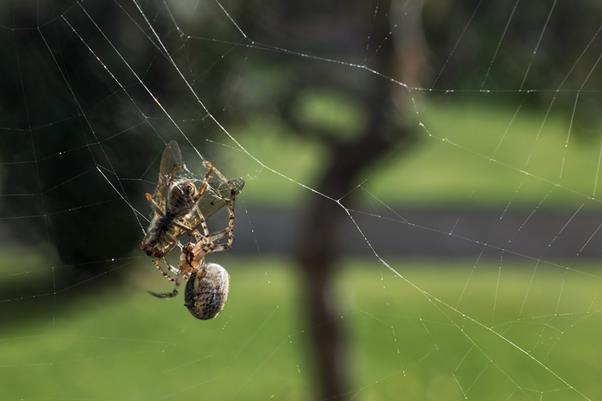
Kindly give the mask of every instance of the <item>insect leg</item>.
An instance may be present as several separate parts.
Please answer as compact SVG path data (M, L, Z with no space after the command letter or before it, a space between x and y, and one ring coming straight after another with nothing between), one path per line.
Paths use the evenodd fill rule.
M145 193L145 196L146 200L150 202L156 209L161 215L165 215L165 211L163 209L153 198L151 194L147 193Z

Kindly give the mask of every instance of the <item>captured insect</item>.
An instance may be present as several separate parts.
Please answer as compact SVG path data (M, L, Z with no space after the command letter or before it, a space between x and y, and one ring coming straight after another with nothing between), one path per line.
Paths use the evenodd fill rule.
M145 197L154 207L153 217L146 234L141 243L140 248L149 256L153 257L153 263L158 264L160 258L164 257L176 244L178 235L192 228L183 225L181 221L183 216L189 213L206 190L208 184L206 177L199 191L196 185L196 179L186 168L182 160L181 152L176 142L172 141L166 147L162 155L157 186L153 196L146 192ZM210 168L207 173L210 174Z
M140 247L148 256L161 259L177 244L177 237L186 232L191 232L198 224L197 220L185 215L190 214L193 209L206 218L214 214L226 205L226 199L237 196L244 187L244 180L240 178L228 180L208 162L203 163L207 169L207 173L199 190L196 185L200 181L186 167L182 160L182 156L179 146L175 141L171 141L166 147L162 155L157 185L153 195L145 194L146 198L154 207L153 217ZM187 223L197 223L192 225Z
M176 296L181 282L194 275L195 285L186 285L186 305L193 315L201 319L208 319L217 315L224 305L228 290L228 274L221 266L214 264L205 265L204 256L210 253L220 252L231 247L235 220L234 209L235 198L244 187L244 180L240 178L229 180L209 162L205 161L203 165L207 170L204 179L200 180L188 170L182 160L181 152L176 142L172 141L166 147L162 155L157 186L153 195L146 194L146 198L154 207L153 217L140 247L147 255L152 257L154 265L171 281L175 282L174 289L168 293L149 293L160 298L170 298ZM227 227L211 235L205 220L225 206L228 211L228 220ZM179 238L183 235L193 236L194 240L183 247L178 268L171 266L164 258L179 242ZM188 302L188 299L202 299L208 304L203 307L202 302ZM194 313L191 305L196 305L196 311L207 311ZM215 283L211 280L222 280Z

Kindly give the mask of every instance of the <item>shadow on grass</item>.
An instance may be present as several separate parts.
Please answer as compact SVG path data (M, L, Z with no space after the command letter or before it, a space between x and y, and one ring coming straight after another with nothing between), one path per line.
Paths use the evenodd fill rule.
M3 327L14 326L41 318L49 314L49 308L53 316L70 311L79 300L92 296L97 296L113 289L125 280L128 265L134 264L131 260L106 261L90 263L86 265L71 266L52 263L52 258L43 253L37 253L25 248L19 249L12 249L0 251L1 256L0 265L0 315Z

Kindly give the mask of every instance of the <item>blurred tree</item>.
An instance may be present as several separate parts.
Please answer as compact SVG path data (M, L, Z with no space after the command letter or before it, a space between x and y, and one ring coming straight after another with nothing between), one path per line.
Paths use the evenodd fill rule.
M65 0L48 2L10 0L0 10L2 52L4 81L0 97L0 123L6 128L0 138L5 193L30 195L2 199L9 216L40 216L34 218L12 219L11 225L28 238L36 235L53 240L65 265L80 265L76 272L102 272L104 263L88 263L125 255L141 236L133 212L123 203L108 207L117 195L95 168L101 166L122 176L141 176L161 151L159 143L146 140L150 129L156 137L173 137L173 127L167 127L154 102L133 78L94 23L125 57L171 113L187 117L199 111L191 97L182 96L184 88L132 2L112 2L102 5ZM493 6L479 0L429 0L424 3L424 14L414 15L422 2L394 2L387 8L377 2L311 1L295 5L247 1L227 6L237 22L253 39L291 49L300 49L314 55L366 64L382 72L378 63L386 44L397 43L394 77L414 86L419 83L412 76L424 76L417 86L461 89L490 88L513 89L506 94L496 93L495 100L516 100L516 89L545 89L521 95L527 104L547 106L561 81L566 89L577 89L584 85L585 92L560 93L555 101L560 109L572 114L574 101L579 101L575 123L580 133L595 136L600 97L586 89L599 86L599 74L594 74L602 38L596 18L602 6L595 0L581 0L578 8L566 2L510 2ZM228 56L232 47L218 42L205 41L200 52L179 30L167 5L151 1L140 1L147 16L190 79L218 119L226 123L279 112L294 130L329 143L360 136L360 130L332 130L306 120L299 111L309 99L329 95L358 109L362 125L370 119L362 113L361 86L369 85L365 73L340 73L343 67L293 60L280 54L262 53L261 60ZM217 6L201 2L192 9L187 5L177 18L186 17L188 31L201 25L205 37L240 40L240 35ZM242 73L246 71L268 71L271 81L257 88L255 97L233 95L231 73ZM135 99L135 106L66 23L70 21ZM114 180L122 193L140 193L143 182ZM384 13L391 22L385 32L372 31ZM498 45L501 49L489 74L485 74ZM290 90L292 81L304 90ZM131 159L132 149L141 157ZM251 83L254 77L239 76Z
M82 41L94 42L96 51L107 66L119 61L117 55L110 51L110 43L99 34L99 29L129 57L146 82L153 82L154 94L167 103L174 92L167 91L166 63L154 62L162 57L152 42L141 40L133 48L130 42L136 39L136 27L116 3L78 5L68 2L11 1L10 6L2 9L4 26L0 33L2 59L3 89L0 93L1 126L6 128L0 137L0 155L3 161L3 193L21 194L2 198L3 206L10 216L24 216L13 220L12 229L28 242L50 241L55 245L64 268L56 270L56 289L105 271L111 258L128 255L140 236L140 229L130 208L120 201L116 202L117 194L97 170L102 169L119 190L125 194L141 192L142 181L120 182L115 176L126 177L133 172L140 172L151 160L124 156L136 149L136 154L156 156L158 149L150 148L150 142L142 139L140 125L148 129L150 124L143 114L152 115L150 102L141 96L135 107ZM115 67L114 74L123 81L123 67ZM134 84L130 77L123 85Z
M231 48L218 40L247 43L215 4L200 2L195 12L185 9L191 27L200 27L207 38L201 53L179 29L164 2L142 1L145 11L165 43L218 120L226 126L237 120L277 115L288 126L288 133L322 143L326 156L313 188L326 195L352 205L355 188L364 172L393 152L398 155L410 149L414 140L409 114L409 92L385 77L392 77L411 86L443 88L511 88L509 97L496 93L496 100L515 99L519 88L554 89L571 70L566 86L578 89L596 62L602 37L597 34L600 3L596 0L582 0L579 10L573 3L549 1L550 24L540 2L503 2L432 0L422 2L310 0L304 2L244 1L227 8L236 22L254 40L331 59L344 60L373 69L384 76L348 66L290 57L285 52L254 50L260 61L245 57L227 57ZM158 137L177 137L173 127L106 40L111 40L174 117L204 117L186 91L143 19L130 2L14 1L0 9L3 28L0 32L3 80L0 94L1 144L3 192L22 196L3 197L13 227L28 237L49 238L55 245L64 264L78 268L57 270L57 288L67 287L69 282L105 272L108 259L127 255L141 237L135 215L98 172L98 166L122 194L139 194L149 189L142 180L118 180L113 176L155 179L148 171L162 150L160 141L149 142L149 133ZM300 232L297 253L305 296L307 323L315 353L319 399L348 399L350 389L344 340L334 287L340 255L337 245L338 231L346 212L334 201L314 195L308 200ZM302 108L317 97L328 97L353 109L357 121L331 125L304 117ZM251 96L232 96L233 76L243 80L242 63L249 72L268 71L270 79ZM584 121L599 110L598 97L588 97L579 109ZM116 83L67 23L68 21L120 81ZM544 91L524 95L535 107L550 101ZM547 26L536 58L531 55L543 26ZM486 72L499 44L504 48L487 77ZM192 141L202 141L208 132L187 126L186 132L203 132L203 137L191 135ZM512 28L501 43L502 31L509 20ZM600 84L598 73L587 85ZM142 196L131 201L142 207ZM562 101L569 105L573 98L565 96ZM578 57L587 43L589 51ZM218 14L206 12L211 5ZM531 74L525 70L532 60Z
M482 88L496 91L489 97L499 104L508 103L516 106L517 100L533 108L546 108L553 102L555 113L565 113L570 119L573 112L573 106L577 96L578 110L573 122L577 138L596 138L599 134L599 110L602 106L597 90L602 84L602 74L593 74L598 68L600 54L602 47L602 33L600 29L599 16L602 12L602 2L595 0L564 1L548 0L542 2L520 1L490 2L479 0L427 0L425 4L423 16L424 27L431 58L430 73L432 80L425 83L425 87L439 89L472 90L476 101L483 101L484 95L477 91ZM463 99L468 100L469 93L463 93Z
M367 65L385 77L357 76L352 80L338 69L316 68L312 65L305 65L295 70L294 79L289 82L279 102L281 115L293 134L318 141L326 150L326 159L313 188L334 199L344 198L345 205L354 204L354 191L365 171L393 152L398 156L410 149L415 138L408 117L411 107L408 91L386 78L393 77L411 85L419 84L426 60L421 23L421 1L413 2L402 9L389 1L380 1L372 19L364 22L364 27L337 24L333 16L340 16L342 9L329 13L332 4L326 5L321 2L306 5L314 14L305 19L299 19L304 7L292 3L282 7L287 11L286 15L294 15L298 30L302 20L306 27L305 32L339 31L337 37L342 41L328 41L333 51L346 47L358 49L363 43L343 42L361 31L367 31L373 47ZM347 217L345 212L335 201L322 197L313 195L308 201L300 229L297 254L303 285L302 289L306 318L316 365L318 388L316 399L328 400L332 399L341 400L350 399L349 361L340 317L342 313L338 306L335 282L341 255L338 247L339 227ZM338 99L353 99L361 123L351 132L338 132L340 128L299 118L299 105L308 93L325 93L336 93ZM404 26L393 35L393 24L403 18ZM342 59L354 58L352 53Z

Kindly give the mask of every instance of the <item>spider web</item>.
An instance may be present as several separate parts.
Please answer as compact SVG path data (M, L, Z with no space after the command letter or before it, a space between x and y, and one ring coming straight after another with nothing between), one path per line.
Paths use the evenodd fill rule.
M132 43L119 41L119 33L100 22L100 11L87 2L65 2L48 18L33 15L29 26L2 25L3 32L13 45L9 62L19 78L25 121L6 119L1 134L23 143L24 151L2 162L3 175L18 174L36 178L37 188L2 188L2 198L21 197L31 212L5 214L0 220L25 226L42 219L45 239L49 242L53 219L91 208L123 208L130 224L143 233L149 219L129 185L143 182L152 188L159 152L172 137L185 147L191 162L220 157L229 176L228 164L250 166L252 170L234 171L247 179L237 230L247 231L255 244L255 256L266 257L244 195L272 176L279 191L299 190L307 196L321 197L337 205L371 257L366 263L379 266L341 290L348 298L346 312L357 325L358 344L379 341L387 347L364 346L351 399L385 399L401 392L411 399L459 399L482 398L506 400L595 399L601 396L595 384L599 369L593 333L598 329L600 304L597 290L602 275L580 258L596 247L600 226L594 217L581 217L599 208L598 185L602 147L596 138L593 152L573 152L582 102L600 94L590 86L602 55L592 57L600 45L602 26L595 26L570 58L569 69L546 88L528 88L529 77L540 72L538 62L559 3L552 0L534 17L526 60L520 82L491 82L513 57L504 51L522 1L492 6L479 1L443 57L430 86L418 87L371 67L370 60L406 21L400 13L386 38L367 37L364 61L356 62L295 46L255 41L235 12L238 7L217 1L164 1L153 15L144 2L116 2ZM228 94L234 106L238 85L252 84L245 68L249 59L284 60L297 64L313 63L318 70L334 69L344 76L387 81L398 88L424 145L471 160L486 175L509 177L502 191L507 201L500 209L492 232L473 234L468 213L459 212L450 224L405 216L387 198L386 181L380 186L369 178L355 189L366 202L348 207L345 196L323 193L244 134L236 123L223 117L238 113L228 105L209 104L203 95L204 77L228 58L237 60L237 71L223 78L235 83ZM101 321L109 316L86 301L94 316L89 320L99 335L81 335L64 315L56 315L58 299L120 270L135 269L136 280L151 274L147 258L126 252L88 263L116 262L115 267L69 286L57 287L55 273L62 265L45 266L51 275L48 292L2 297L2 304L31 304L52 316L50 327L36 326L38 341L52 344L53 334L68 325L73 338L42 355L19 355L7 351L0 365L7 375L23 385L11 398L42 398L27 389L28 378L50 374L58 367L70 374L95 374L123 361L134 360L132 371L150 357L162 363L156 380L180 376L187 385L161 387L147 379L130 378L151 393L127 387L110 389L113 396L91 393L77 385L47 392L49 399L72 399L193 398L198 391L222 391L235 400L254 387L258 398L298 399L312 390L304 378L312 367L296 347L307 340L304 330L288 325L269 335L265 331L276 321L288 321L286 300L277 300L251 313L253 320L235 321L237 307L217 325L201 327L184 313L174 332L160 331L163 337L125 336L115 328L104 328ZM426 235L446 247L469 246L477 257L429 275L385 255L384 227L398 239ZM486 61L479 87L442 88L440 82L456 65L454 61L485 9L505 12L494 47L478 56ZM503 118L506 124L502 132L480 133L482 147L438 124L446 105L464 101L493 102L508 98ZM90 99L74 79L69 51L61 48L61 35L70 35L88 56L83 66L105 74L97 84L105 89L106 97ZM79 180L103 185L97 200L72 203L57 209L47 206L53 192ZM42 187L43 162L82 151L89 166L57 179L53 186ZM567 98L570 106L567 128L553 156L558 158L552 172L537 161L548 157L550 128ZM546 240L538 247L526 246L534 220L544 219L547 205L561 203L561 225L548 228ZM50 154L43 138L72 123L80 127L80 141ZM521 150L508 149L516 127L526 113L538 113L538 123ZM150 141L137 166L126 164L113 141ZM148 78L158 65L183 95L176 110L163 100L170 92ZM277 268L246 275L233 268L242 279L264 274L262 289L270 293L279 274ZM483 196L479 183L466 183L452 188L460 199ZM1 336L2 349L16 347L30 336L28 329ZM173 306L139 301L138 313L174 314ZM143 41L153 49L152 57L141 62L131 57L136 41ZM198 49L212 49L205 70L198 70L190 57ZM206 13L218 22L215 29L205 31L189 14ZM16 265L7 269L7 281L22 276L35 281L35 273ZM275 382L262 378L262 370L282 368L293 369ZM226 344L220 333L244 331L240 344ZM545 98L543 110L529 111L529 95ZM555 256L557 248L569 248L574 256L568 261ZM102 107L113 101L121 106L116 117ZM208 130L215 135L200 142L193 130ZM135 323L141 333L161 323L159 317L151 324ZM370 16L382 12L378 1L365 12ZM191 350L195 335L201 335L206 342ZM35 42L43 52L29 54L27 45ZM231 367L238 363L250 369L243 375ZM100 345L112 350L105 355L91 351ZM144 287L133 279L128 285L140 293ZM589 185L574 186L574 176L582 177ZM467 112L467 131L473 116ZM585 222L592 228L583 236ZM25 266L33 264L20 254ZM236 389L223 390L234 381Z

